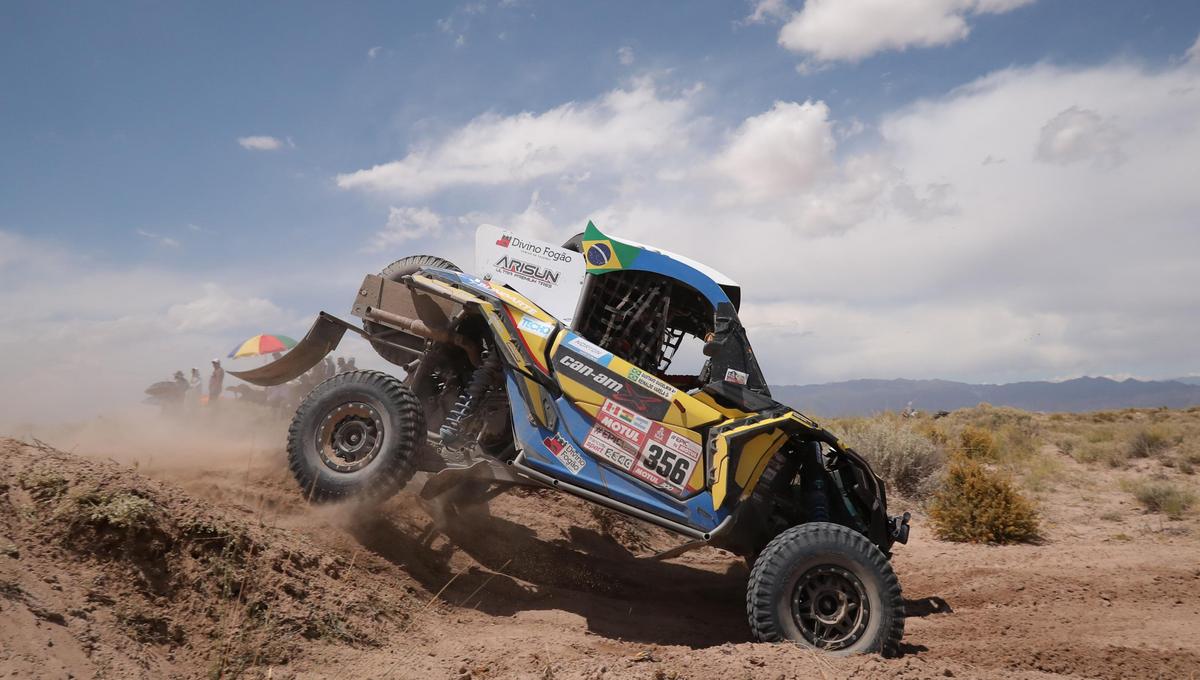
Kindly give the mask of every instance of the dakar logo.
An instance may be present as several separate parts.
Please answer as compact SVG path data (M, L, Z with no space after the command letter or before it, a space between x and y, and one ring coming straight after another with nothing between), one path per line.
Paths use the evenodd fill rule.
M506 248L510 246L511 236L509 235L503 235L496 241L496 245Z
M527 280L549 286L557 284L560 273L548 268L541 268L534 264L525 262L507 256L503 256L493 265L500 269Z

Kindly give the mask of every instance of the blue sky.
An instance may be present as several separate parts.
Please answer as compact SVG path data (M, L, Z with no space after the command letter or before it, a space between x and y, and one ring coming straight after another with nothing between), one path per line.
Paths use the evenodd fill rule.
M0 281L8 287L0 381L21 385L60 378L29 367L55 355L10 357L46 334L88 334L93 358L75 358L72 370L95 374L97 385L147 382L167 367L219 352L264 322L298 335L318 308L340 312L357 277L407 253L430 251L466 258L470 230L484 220L553 240L565 239L593 217L601 227L686 253L746 281L747 316L776 383L864 377L935 377L995 381L1102 373L1162 377L1200 371L1177 338L1196 331L1193 320L1163 320L1195 310L1195 294L1159 292L1192 283L1183 250L1196 244L1197 208L1178 174L1190 168L1181 154L1200 137L1191 126L1200 3L1043 0L884 0L644 3L567 3L485 0L471 3L4 3L0 8L0 244ZM1062 218L1120 195L1122 209L1149 221L1076 230ZM1069 272L1120 269L1137 280L1129 297ZM1014 204L1032 205L1024 236L987 219ZM67 283L40 284L58 266L99 298L70 303ZM12 311L38 291L58 291L42 313ZM996 146L971 150L969 174L955 155L981 138ZM1151 241L1144 261L1116 262ZM974 177L981 163L1004 177ZM1184 164L1164 181L1153 172ZM1118 249L1133 231L1147 237ZM1116 220L1109 205L1095 219Z

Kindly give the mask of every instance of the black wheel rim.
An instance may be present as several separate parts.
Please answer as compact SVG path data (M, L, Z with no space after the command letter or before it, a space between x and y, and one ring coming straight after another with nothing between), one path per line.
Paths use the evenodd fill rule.
M359 402L351 402L339 406L327 414L323 419L317 433L317 449L323 463L332 470L345 473L356 471L366 467L378 454L383 444L384 422L378 411L370 404Z
M796 582L792 596L792 615L805 640L817 648L833 651L849 647L861 638L867 627L870 617L870 604L861 581L851 572L838 566L824 565L807 570Z

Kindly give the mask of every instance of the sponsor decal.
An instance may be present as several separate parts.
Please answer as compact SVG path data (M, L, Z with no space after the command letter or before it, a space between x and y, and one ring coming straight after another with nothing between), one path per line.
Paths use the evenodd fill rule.
M515 276L523 280L538 284L547 288L553 288L558 282L561 273L548 267L542 267L530 262L505 255L494 263L495 268Z
M662 425L654 423L632 471L635 476L653 485L665 488L676 493L682 492L686 487L701 456L702 451L700 445Z
M558 361L560 366L565 368L580 378L583 382L598 386L607 392L615 394L620 392L625 388L625 384L619 379L598 367L590 365L579 358L566 354L561 354Z
M584 449L616 467L627 472L633 467L636 456L625 448L621 440L597 424L591 430L583 443Z
M552 437L546 437L543 441L544 444L557 459L573 474L577 474L586 466L586 461L573 446L562 437L561 434L555 433Z
M555 327L551 324L540 321L527 315L523 317L518 325L520 330L525 331L543 338L548 337Z
M623 442L633 451L640 450L651 427L650 420L610 400L605 400L595 422L614 435Z
M496 242L496 245L505 248L510 247L511 235L505 234L500 237Z
M501 244L498 240L497 244L517 249L541 259L549 260L553 262L566 262L572 259L572 251L568 251L543 244L524 240L515 235L507 234L500 240L506 240L507 244Z
M592 343L581 336L574 335L565 343L579 353L603 364L607 364L607 360L611 358L611 354L606 350Z
M633 382L664 399L668 400L673 399L676 392L677 391L675 387L642 370L635 367L630 369L628 376Z
M730 368L726 372L724 379L725 382L741 385L746 385L748 381L748 373L743 372Z

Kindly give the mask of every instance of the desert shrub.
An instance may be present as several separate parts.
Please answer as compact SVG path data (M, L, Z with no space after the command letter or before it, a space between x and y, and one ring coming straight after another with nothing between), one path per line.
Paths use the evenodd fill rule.
M1128 456L1132 458L1145 458L1155 456L1169 448L1170 442L1167 436L1159 430L1147 428L1141 428L1135 432L1129 440L1127 446Z
M1172 518L1178 518L1195 504L1197 498L1195 493L1186 487L1161 479L1138 479L1122 481L1122 488L1133 495L1148 512L1164 514Z
M128 492L107 493L95 490L88 490L74 495L57 510L56 514L65 519L73 526L78 527L89 526L98 529L110 528L128 530L141 529L151 524L155 518L157 507L151 500Z
M994 461L998 459L999 450L994 435L989 431L978 427L968 426L961 431L959 438L959 450L966 456L977 460Z
M944 481L933 497L928 511L936 534L942 539L961 542L1001 544L1035 540L1038 535L1038 516L1030 501L1020 494L1010 481L999 473L990 470L981 463L958 454L951 460Z
M849 445L866 458L875 472L886 481L890 489L894 489L901 494L917 498L927 496L936 485L938 471L942 468L945 458L943 450L929 438L916 431L913 424L894 416L884 415L873 418L846 422L841 436Z
M28 471L19 478L19 485L28 492L32 498L38 501L47 502L55 500L65 494L69 486L68 481L60 474L52 469L42 468L35 468Z
M1186 459L1180 459L1178 462L1178 468L1180 472L1187 475L1191 475L1195 473L1195 468L1193 464Z

